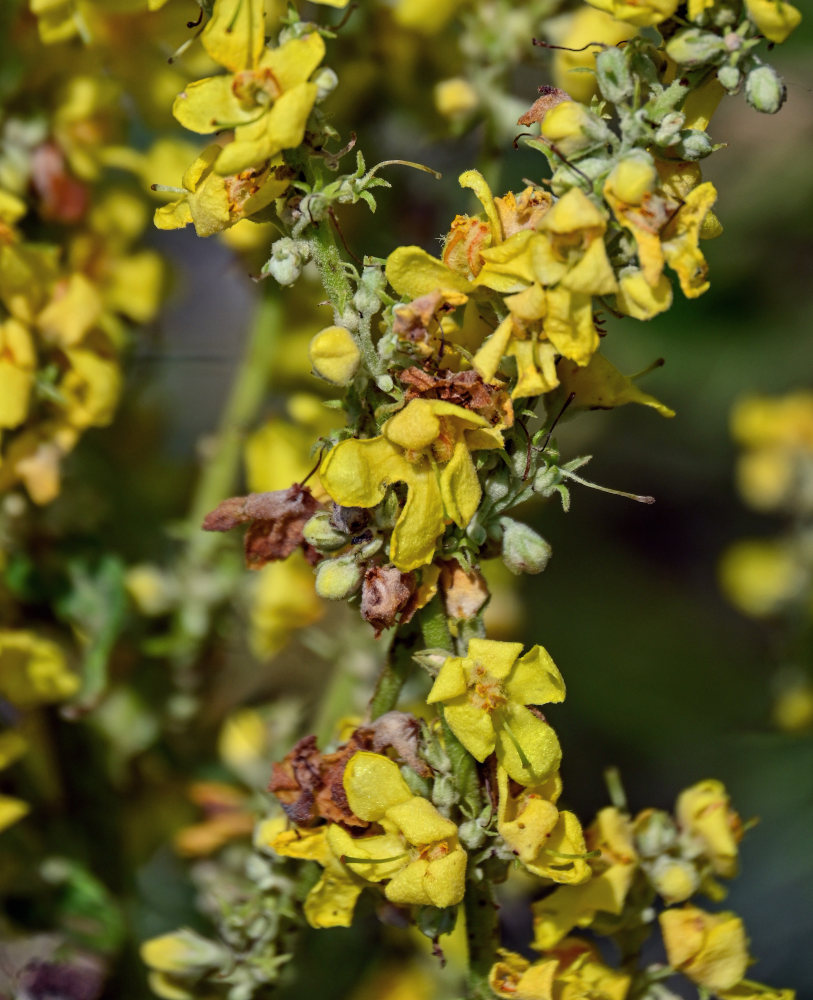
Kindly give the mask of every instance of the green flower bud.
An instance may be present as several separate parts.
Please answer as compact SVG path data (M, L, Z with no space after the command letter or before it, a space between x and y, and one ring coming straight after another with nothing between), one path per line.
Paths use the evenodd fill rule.
M536 574L542 572L546 567L553 552L549 543L530 527L506 517L499 519L503 530L503 560L507 568L513 573L518 575L522 573Z
M331 514L326 511L318 511L305 525L303 531L303 538L310 545L322 552L332 552L344 547L349 541L347 534L336 529L331 522Z
M670 146L678 141L685 121L685 116L680 112L669 112L664 117L660 123L654 137L655 144L664 147Z
M735 66L729 64L719 67L717 73L717 77L719 82L726 90L730 94L734 93L739 89L742 79L742 75L739 69Z
M433 786L432 795L432 802L441 812L450 810L458 801L460 796L454 779L450 776L441 776L436 779Z
M415 912L416 925L423 935L435 941L442 935L450 934L455 928L458 907L450 907L442 908L431 906L420 906Z
M347 598L357 591L361 584L364 574L363 570L352 557L340 557L321 562L318 567L316 576L315 587L319 596L331 600L342 600Z
M460 826L458 833L460 841L467 850L475 850L482 847L486 839L486 834L481 824L475 819L465 820Z
M723 39L717 35L694 28L689 28L675 34L666 45L666 53L679 65L694 67L709 63L713 63L728 53L728 49Z
M286 237L273 242L271 249L271 256L261 270L261 277L271 276L282 286L292 285L300 276L302 269L310 256L310 247L307 241L293 239Z
M596 57L596 74L598 87L604 97L613 104L619 104L634 94L634 85L627 61L626 53L621 49L614 46L606 49Z
M714 152L714 145L706 132L694 129L685 129L680 134L680 140L675 147L683 159L693 161L704 158Z
M778 74L771 66L762 65L748 72L745 83L745 93L746 99L750 106L763 113L773 114L779 111L786 98L786 88L784 82Z
M328 67L323 67L312 77L312 82L316 84L317 88L317 102L322 100L335 90L338 84L338 77L334 70Z

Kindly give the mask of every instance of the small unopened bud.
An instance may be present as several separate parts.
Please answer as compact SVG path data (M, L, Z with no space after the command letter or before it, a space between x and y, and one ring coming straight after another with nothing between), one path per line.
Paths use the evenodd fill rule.
M419 663L431 676L436 677L449 655L448 650L431 648L423 650L417 653L413 654L413 659Z
M442 811L448 811L456 804L459 799L459 793L454 779L450 776L441 776L435 779L432 791L432 803Z
M141 945L141 958L148 967L165 973L183 976L198 976L208 971L219 967L228 957L227 951L221 946L190 930L182 930L148 940Z
M363 570L352 557L340 557L335 559L326 560L320 563L317 570L315 585L316 592L323 598L333 600L343 600L350 596L357 591L361 584L364 574Z
M674 848L678 839L678 831L673 819L665 812L653 809L641 813L635 820L634 829L635 845L640 855L645 858L654 858Z
M458 833L460 841L468 850L475 850L479 848L484 844L486 837L485 831L480 823L475 819L468 819L460 825Z
M261 270L261 277L271 276L281 285L285 286L293 284L300 276L304 265L310 257L310 247L307 241L293 239L286 237L273 242L271 249L271 256Z
M317 101L321 101L336 89L338 82L338 77L335 71L328 67L322 67L315 75L311 81L317 85Z
M503 560L507 568L513 573L518 575L523 573L536 574L542 572L546 567L552 554L552 549L548 542L527 525L505 517L499 520L503 530Z
M685 115L680 112L673 111L665 114L658 127L654 137L655 144L661 146L670 146L679 140L680 134L685 122Z
M691 161L699 160L711 154L714 150L714 145L706 132L695 129L686 129L681 132L677 148L682 158Z
M303 529L303 538L311 546L322 552L332 552L344 547L349 541L347 534L339 530L331 523L332 517L328 511L319 511L306 523Z
M648 868L647 873L649 882L667 904L675 904L686 901L699 887L700 880L696 869L690 862L682 858L675 858L668 855L661 855Z
M719 82L730 95L739 89L742 79L742 75L739 69L735 66L728 64L719 68L717 72L717 77Z
M443 908L432 906L421 906L415 912L416 927L427 937L436 942L440 936L450 934L454 929L457 918L457 907L447 907Z
M728 48L725 42L719 35L703 31L697 28L689 28L674 35L666 45L667 54L678 64L689 67L694 67L709 63L713 63L721 57L728 54Z
M315 335L309 344L309 357L313 371L318 376L335 385L345 385L351 382L357 371L361 360L361 353L351 333L343 326L329 326Z
M745 83L745 94L747 102L755 109L764 113L773 114L779 111L786 98L786 88L784 82L778 74L771 66L762 65L748 72Z
M625 54L620 48L613 46L606 49L596 57L596 74L598 86L602 94L608 101L617 104L632 96L634 92L634 85Z

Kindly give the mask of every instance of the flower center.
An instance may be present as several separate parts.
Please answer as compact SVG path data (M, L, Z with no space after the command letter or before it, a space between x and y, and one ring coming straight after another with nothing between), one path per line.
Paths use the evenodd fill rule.
M232 85L232 91L237 99L244 108L249 109L258 105L265 106L278 98L282 91L271 69L266 67L258 70L244 70L234 74Z
M475 706L481 710L491 713L506 703L507 699L504 693L501 683L490 675L484 666L480 663L476 663L472 671L470 681L471 692L470 699Z

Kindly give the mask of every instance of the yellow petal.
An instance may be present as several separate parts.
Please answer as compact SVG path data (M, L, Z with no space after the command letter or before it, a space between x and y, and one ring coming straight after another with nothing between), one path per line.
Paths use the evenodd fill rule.
M565 686L563 678L549 654L543 647L536 645L516 662L507 679L505 689L511 699L524 705L538 705L563 702L565 696Z
M641 270L631 270L621 276L616 297L616 305L618 310L639 320L648 320L670 308L673 300L672 284L668 278L660 272L654 286L648 281L645 272Z
M675 412L652 396L640 390L632 379L622 374L600 353L596 353L585 368L564 360L560 362L558 369L562 393L566 397L573 395L571 406L578 408L608 409L631 403L637 403L651 407L666 417L673 417Z
M536 717L526 707L509 702L507 706L495 714L496 748L497 758L512 779L524 785L539 784L559 768L562 756L558 738L551 726Z
M472 704L465 695L446 702L444 709L444 717L457 738L474 758L481 762L494 751L496 744L496 737L490 713Z
M484 208L491 230L493 245L501 242L503 237L502 228L493 195L483 175L478 170L467 170L459 178L460 187L472 189Z
M444 662L427 697L428 704L444 701L465 694L467 687L467 680L463 665L464 661L459 657L448 657Z
M208 54L217 62L232 71L247 69L256 65L265 42L263 0L217 0L210 18L202 34L201 41Z
M424 460L419 466L412 466L408 474L408 492L405 504L393 530L390 547L390 558L396 567L406 572L410 571L432 561L438 536L443 532L445 524L444 508L436 473L428 461Z
M492 677L499 680L505 679L509 674L515 662L522 651L522 643L474 638L469 641L466 662L469 667L481 664L486 667L488 674Z
M637 867L631 864L617 864L579 886L565 886L556 890L532 906L534 914L534 948L543 951L553 948L578 924L587 924L597 911L618 915L621 911Z
M247 108L239 102L232 89L233 78L228 75L216 76L189 83L173 102L172 112L177 121L185 128L200 134L207 134L223 129L233 128L237 124L247 122L257 117L258 110L255 106ZM209 158L212 147L207 147L196 163ZM184 177L185 186L193 189L194 185L186 183L188 177Z
M25 801L13 797L0 794L0 831L3 831L21 819L30 811L30 807Z
M52 300L42 311L37 320L37 324L46 339L63 347L71 347L79 343L99 320L104 309L100 294L91 281L82 274L75 273L59 286Z
M415 846L421 846L448 839L457 836L457 828L455 824L441 815L432 803L423 798L412 796L407 800L386 809L387 819L396 825L409 843Z
M792 4L784 0L744 0L750 18L756 25L759 31L771 42L780 43L784 42L801 21L802 17L801 12Z
M596 229L603 232L606 227L606 220L600 210L588 196L579 188L573 187L557 200L540 222L540 229L557 234L565 234L584 229Z
M360 751L351 758L345 770L343 781L350 808L361 819L372 822L381 819L388 810L399 804L411 801L413 796L401 775L398 766L391 760L379 754Z
M410 479L413 467L405 460L402 450L382 436L370 439L342 441L330 451L320 466L320 477L324 487L333 500L343 506L374 507L383 499L387 486L393 483Z
M271 50L263 55L260 66L270 68L282 91L286 91L308 80L311 75L321 62L325 53L325 45L321 36L316 31L300 38L291 39L279 47Z
M329 824L327 838L330 849L346 870L354 876L369 882L377 883L391 878L401 870L408 861L403 838L398 833L392 833L354 838L337 824Z
M436 290L467 292L471 290L471 283L449 268L440 260L430 255L420 247L414 246L398 247L387 259L385 271L389 283L402 298L410 301Z
M479 251L484 264L475 281L475 286L484 286L503 293L517 292L535 281L533 248L540 238L538 234L526 229L515 233L501 244Z
M566 289L558 287L548 291L548 313L544 321L544 333L561 354L580 365L586 365L598 347L599 339L593 320L591 296L580 293L572 293Z
M492 379L499 368L502 358L507 352L507 348L513 332L513 321L510 315L504 319L476 353L473 359L473 366L486 381Z
M326 869L321 878L310 891L304 904L304 913L309 925L315 928L351 927L355 906L363 886L330 869Z
M468 525L478 508L482 494L481 487L468 446L462 439L456 445L451 459L443 468L440 475L440 489L445 516L449 518L460 527L464 528Z
M598 238L593 241L577 264L570 268L561 280L562 286L574 292L581 292L592 295L601 295L610 294L616 291L618 285L607 255L603 239Z
M75 694L79 687L79 678L69 670L62 651L55 643L42 639L27 631L0 630L0 694L20 709L64 700Z

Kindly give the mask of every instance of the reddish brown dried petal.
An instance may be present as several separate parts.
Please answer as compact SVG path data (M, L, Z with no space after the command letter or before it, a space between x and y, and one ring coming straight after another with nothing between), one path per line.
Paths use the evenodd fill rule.
M467 571L455 561L442 562L439 582L447 614L451 619L464 620L473 618L483 606L488 598L489 592L485 579L477 570Z
M411 573L404 573L393 566L381 566L373 565L367 571L363 580L361 599L361 616L374 627L378 636L383 629L390 627L396 623L398 616L406 607L416 587L415 575Z
M547 113L559 104L573 99L565 91L548 85L544 85L539 88L540 95L529 110L518 119L518 124L527 126L542 121Z

